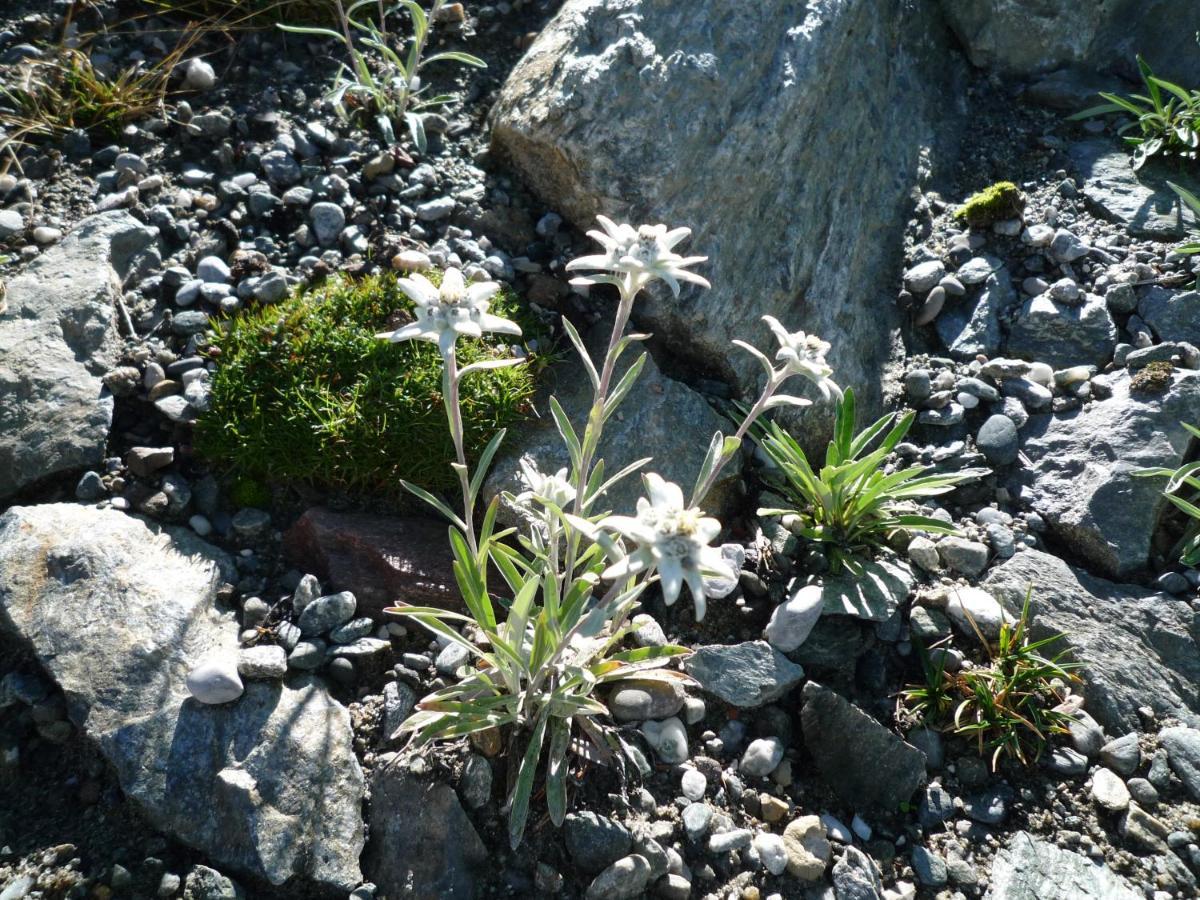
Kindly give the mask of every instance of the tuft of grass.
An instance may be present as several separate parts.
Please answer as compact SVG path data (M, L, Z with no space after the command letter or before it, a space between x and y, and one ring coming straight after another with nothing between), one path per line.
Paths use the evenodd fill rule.
M114 138L129 122L161 112L164 108L170 76L194 42L195 35L187 35L171 53L153 65L134 64L111 76L104 75L94 67L88 53L80 49L56 48L44 58L22 61L0 87L0 121L7 133L0 141L0 147L42 139L54 139L74 129L98 132Z
M1134 477L1165 477L1169 479L1163 493L1167 500L1187 516L1187 525L1183 535L1171 550L1171 557L1177 557L1183 565L1192 566L1200 564L1200 461L1190 461L1177 468L1155 467L1139 469L1132 473ZM1181 421L1181 426L1196 440L1200 440L1200 428Z
M986 641L976 625L975 631L989 658L988 664L968 667L954 674L946 672L940 660L936 666L922 648L919 654L925 677L924 684L909 685L900 695L906 708L927 726L973 739L981 756L989 754L993 771L1005 755L1027 766L1038 760L1053 735L1066 733L1079 707L1078 698L1071 694L1070 685L1082 682L1074 671L1082 664L1065 660L1068 650L1049 657L1042 652L1065 637L1061 634L1031 642L1028 632L1031 603L1031 590L1026 597L1018 622L1004 621L995 647Z
M196 447L200 454L239 477L270 483L301 483L397 498L402 495L401 478L433 491L458 484L445 462L456 454L445 426L440 359L436 346L422 342L387 343L374 336L410 319L413 303L397 288L395 276L386 274L355 281L341 276L275 305L260 307L214 325L209 353L219 361L212 382L211 409L197 422ZM496 431L519 420L528 411L536 375L545 360L535 357L529 365L475 372L464 381L462 401L468 454L475 457ZM539 327L510 291L502 290L492 302L495 313L520 322L528 338L539 334ZM490 342L463 340L458 345L463 365L507 354ZM440 272L429 272L430 281L440 282Z
M998 221L1017 218L1022 214L1025 204L1024 198L1016 185L1008 181L1000 181L970 196L953 215L973 228L985 228Z
M178 15L197 21L220 24L222 28L266 28L281 23L331 24L336 20L336 5L334 0L146 0L158 12Z

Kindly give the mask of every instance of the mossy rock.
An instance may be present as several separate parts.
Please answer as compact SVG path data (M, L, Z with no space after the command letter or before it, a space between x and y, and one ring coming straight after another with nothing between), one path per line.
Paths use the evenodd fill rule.
M1160 394L1165 392L1171 385L1175 368L1171 362L1159 360L1151 362L1135 373L1130 382L1130 389L1131 393L1148 394Z
M955 217L973 228L985 228L996 222L1020 217L1025 207L1025 199L1015 184L1007 181L1000 181L972 195L964 203L955 213Z
M213 465L225 469L255 494L271 483L298 483L392 497L401 497L400 478L436 491L458 484L448 463L455 457L442 397L442 362L435 344L424 342L389 343L374 336L411 320L413 304L397 287L395 277L387 274L356 281L341 276L273 305L258 307L223 322L211 336L210 354L219 362L213 375L210 410L196 424L195 449ZM471 373L462 384L462 404L468 454L477 454L498 429L515 423L528 412L540 359L530 364ZM545 336L511 291L503 290L492 299L492 311L521 323L527 337ZM460 365L508 355L508 343L459 339ZM425 273L435 283L440 283L440 272Z

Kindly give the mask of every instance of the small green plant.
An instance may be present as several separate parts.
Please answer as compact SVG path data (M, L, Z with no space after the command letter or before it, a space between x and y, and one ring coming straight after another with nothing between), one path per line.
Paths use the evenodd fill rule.
M1099 93L1108 102L1084 110L1069 117L1070 121L1117 113L1127 113L1133 118L1119 127L1118 132L1133 149L1133 169L1139 169L1151 158L1157 155L1170 155L1195 160L1200 143L1200 90L1187 90L1178 85L1155 76L1149 64L1139 55L1136 60L1147 92L1124 97L1106 92ZM1139 133L1129 135L1136 128Z
M571 323L562 320L592 386L593 402L580 432L554 397L549 401L551 415L568 452L571 468L543 474L532 461L522 462L525 491L503 498L525 521L523 532L495 529L502 497L492 498L477 529L475 509L488 467L505 434L499 431L483 452L473 473L463 450L464 419L459 401L465 377L512 361L498 360L459 367L458 337L486 332L515 333L517 325L489 311L498 286L490 282L468 285L451 269L439 289L416 275L399 283L417 305L417 320L382 336L393 342L419 340L437 344L442 356L446 419L455 447L452 466L459 482L461 513L425 490L405 485L448 518L454 570L468 615L429 607L398 606L388 611L414 620L441 638L459 644L475 659L456 682L424 698L404 726L418 745L497 729L508 748L508 813L510 842L515 849L523 837L537 773L544 758L545 795L551 822L561 826L567 809L566 780L572 750L589 760L619 764L622 756L640 760L611 722L596 688L631 678L691 683L686 676L665 666L688 651L680 645L623 650L631 615L647 587L659 585L666 605L674 605L686 585L699 621L706 611L706 575L735 576L713 543L722 526L700 508L723 467L737 454L754 417L778 405L808 402L778 393L785 380L798 373L830 392L823 343L780 329L779 367L751 348L771 372L752 413L733 436L714 434L691 495L654 473L645 473L635 516L611 515L601 505L610 488L651 462L643 458L610 475L596 456L605 424L633 389L647 358L643 352L618 380L615 375L620 355L646 335L624 334L636 296L652 281L662 280L678 295L680 281L709 284L688 269L705 257L682 257L674 251L690 229L620 225L600 217L604 231L590 231L606 252L570 261L568 270L599 271L575 282L615 285L620 299L603 361L596 365ZM495 600L487 582L494 566L504 580ZM473 626L480 639L456 632L452 625Z
M1167 499L1187 516L1188 524L1183 535L1172 549L1171 555L1178 558L1183 565L1194 566L1200 563L1200 478L1196 477L1200 470L1200 461L1193 461L1174 469L1163 467L1149 467L1132 472L1135 477L1165 477L1169 479L1163 492ZM1200 429L1186 423L1180 423L1194 439L1200 440Z
M1200 198L1196 197L1192 192L1175 183L1168 181L1169 186L1179 197L1196 218L1200 222ZM1185 256L1191 256L1200 253L1200 232L1195 232L1186 243L1174 248L1175 253ZM1200 289L1200 278L1193 284L1194 289Z
M996 222L1020 217L1026 203L1020 191L1014 183L1007 181L1000 181L970 196L955 213L955 217L973 228L986 228Z
M908 709L928 726L973 739L981 756L989 754L994 771L1004 755L1027 766L1037 761L1053 735L1066 733L1081 703L1071 692L1070 685L1082 681L1075 671L1081 664L1066 660L1069 650L1047 658L1042 651L1065 637L1061 633L1033 642L1028 635L1032 592L1028 592L1018 622L1004 621L1001 626L998 641L993 648L972 621L975 631L989 658L987 665L967 666L955 674L946 672L941 660L932 664L928 653L920 652L926 682L906 688L900 696Z
M351 63L341 65L327 98L344 119L363 117L372 119L389 145L397 143L396 131L402 123L406 126L417 149L422 152L426 150L425 113L452 100L449 94L423 98L420 71L434 62L451 61L474 67L487 67L483 60L461 51L444 51L425 58L424 53L431 29L446 0L434 0L428 15L416 0L403 0L386 8L380 0L357 0L344 8L341 0L334 0L340 31L314 26L278 25L285 31L297 34L328 37L342 43ZM403 8L410 14L413 30L404 60L391 46L393 36L387 30L387 18Z
M910 428L916 414L910 410L897 420L895 414L886 414L856 436L853 432L856 416L854 393L847 389L837 409L834 434L826 450L825 464L815 472L800 444L779 424L772 421L754 430L755 438L776 469L763 477L768 486L793 504L791 508L759 508L758 516L795 515L800 519L802 536L824 546L833 571L859 571L857 557L874 552L896 530L945 534L957 533L953 526L934 518L904 511L901 502L945 494L960 482L980 475L981 469L929 476L920 464L886 473L883 463ZM869 448L882 436L876 448Z
M443 462L455 452L441 417L442 400L441 365L437 349L413 344L391 350L374 339L375 332L411 317L413 306L397 286L397 278L387 274L358 281L339 277L273 305L260 306L214 324L211 342L218 365L213 377L210 410L197 422L196 445L201 455L251 484L258 482L308 484L401 497L400 478L435 490L457 483ZM528 410L540 359L535 365L486 371L472 381L461 398L467 421L464 438L467 451L474 459L497 429L519 420ZM508 358L507 348L473 339L462 344L461 357L471 363ZM496 297L496 306L539 334L537 321L523 316L516 296L505 290Z

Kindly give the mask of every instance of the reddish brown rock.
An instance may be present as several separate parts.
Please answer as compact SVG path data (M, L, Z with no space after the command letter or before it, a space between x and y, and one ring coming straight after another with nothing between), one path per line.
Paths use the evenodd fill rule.
M461 609L461 600L453 575L446 526L432 519L337 512L318 507L308 510L284 535L284 551L292 566L319 576L326 591L352 591L358 600L358 614L382 619L382 610L398 602Z

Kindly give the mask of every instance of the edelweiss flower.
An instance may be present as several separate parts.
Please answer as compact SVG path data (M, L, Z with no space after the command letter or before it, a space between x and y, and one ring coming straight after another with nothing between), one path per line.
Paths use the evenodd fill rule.
M714 574L731 578L735 576L718 549L708 545L719 535L721 526L717 519L704 516L700 508L686 508L681 488L653 473L646 473L644 481L648 497L638 498L636 517L609 516L599 522L599 527L612 530L634 542L637 546L633 553L609 567L601 576L607 579L620 578L650 569L658 569L665 605L674 605L685 582L691 590L698 622L705 614L704 576Z
M783 364L777 369L761 351L744 341L734 339L732 343L750 352L762 363L768 374L768 386L777 385L792 375L800 375L815 385L825 400L842 397L842 391L831 378L833 370L826 362L825 356L831 345L815 335L809 335L802 331L789 333L776 318L768 315L762 317L781 344L774 358ZM778 405L807 405L809 401L798 398L780 396L772 398L766 409Z
M539 471L535 461L524 455L519 462L521 470L520 479L526 489L514 497L514 502L528 508L534 500L543 501L564 509L576 498L576 491L568 479L568 471L565 467L553 474L544 474Z
M604 231L592 230L587 233L605 248L605 253L574 259L566 265L567 271L594 269L611 273L619 280L628 280L639 289L657 278L665 281L677 298L680 291L680 281L688 281L706 287L712 286L706 279L685 268L707 260L704 256L684 257L674 252L674 247L690 235L691 229L684 227L668 230L665 225L642 225L636 228L628 224L618 224L600 214L597 218ZM613 280L606 276L586 276L572 280L577 284L593 284Z
M501 317L488 313L489 300L499 289L500 285L494 282L479 282L467 285L459 268L452 267L445 270L440 287L436 287L419 272L398 280L397 285L416 305L416 321L391 332L377 334L376 337L394 342L416 339L437 342L443 355L448 355L460 334L479 338L486 331L520 336L521 331L518 325Z

